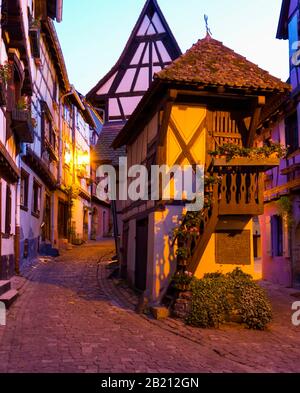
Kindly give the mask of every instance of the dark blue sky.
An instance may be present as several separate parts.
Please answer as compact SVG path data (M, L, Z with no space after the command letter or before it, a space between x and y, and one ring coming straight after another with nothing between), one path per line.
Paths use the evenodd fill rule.
M288 47L287 43L275 39L281 4L280 0L157 0L183 52L190 48L192 44L205 35L204 13L209 16L209 24L214 37L268 71L284 80L288 78ZM75 84L76 88L85 94L101 79L117 60L143 7L146 0L64 0L63 23L56 25L64 54L71 83Z

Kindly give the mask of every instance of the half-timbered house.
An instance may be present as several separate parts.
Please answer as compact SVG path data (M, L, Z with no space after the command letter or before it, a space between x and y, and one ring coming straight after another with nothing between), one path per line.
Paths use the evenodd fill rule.
M277 110L276 115L277 125L274 126L274 119L270 116L264 126L263 135L288 147L288 155L286 160L282 160L279 167L267 172L265 180L265 213L260 219L262 238L262 258L263 278L278 284L286 286L300 286L300 213L299 209L300 197L299 193L300 187L300 110L299 102L300 82L299 53L299 43L300 39L299 26L300 9L298 0L283 0L277 34L277 38L289 41L289 54L290 76L289 81L292 86L292 92Z
M257 129L262 121L263 108L278 100L289 91L289 86L207 35L182 56L156 75L153 83L120 133L113 143L114 148L127 147L128 168L136 164L146 165L149 170L152 164L172 166L176 164L180 166L202 164L208 177L219 180L210 184L210 189L204 192L209 201L198 214L197 236L193 244L186 245L190 252L186 268L199 278L208 273L220 271L228 272L237 267L254 276L254 264L252 238L252 218L263 214L263 171L279 163L278 159L265 158L258 160L244 157L228 160L222 156L214 158L208 153L229 143L238 147L253 147ZM185 207L185 201L163 200L161 194L158 200L123 201L122 209L123 231L122 238L123 266L127 271L129 281L139 290L146 291L152 302L161 299L177 266L173 231L180 226Z
M94 160L96 167L102 164L111 164L118 168L118 158L125 155L125 151L121 148L114 151L110 146L128 120L152 82L154 73L158 72L178 57L181 53L179 46L156 0L147 0L127 43L120 57L114 66L87 95L87 98L97 110L104 114L104 126L94 150ZM120 229L116 228L114 232L118 233ZM120 210L117 205L116 210Z
M0 82L0 170L0 256L0 279L9 279L19 268L19 236L20 228L19 205L19 195L18 184L20 176L20 153L24 142L32 142L33 138L32 116L28 107L20 108L19 101L22 96L29 104L33 89L30 62L29 44L26 33L28 26L27 14L25 5L17 0L1 0L1 13L0 60L1 67Z

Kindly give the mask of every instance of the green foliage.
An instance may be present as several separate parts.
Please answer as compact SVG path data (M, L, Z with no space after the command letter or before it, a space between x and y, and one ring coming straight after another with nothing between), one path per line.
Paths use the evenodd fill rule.
M40 20L36 19L32 19L32 21L30 23L30 27L31 29L36 28L34 29L39 29L41 25Z
M218 146L215 151L210 151L209 154L213 156L226 156L227 160L229 161L234 158L247 157L245 158L260 159L268 158L275 153L277 158L284 158L287 154L287 149L280 144L273 143L269 146L266 146L253 148L249 148L241 147L237 145L233 144L225 144L222 146Z
M2 83L6 84L10 78L12 74L12 69L11 65L7 62L3 63L5 64L0 64L0 83Z
M25 97L23 96L21 97L20 97L16 105L16 108L21 111L27 111L29 110L29 106Z
M174 287L179 290L181 290L184 285L185 288L186 286L188 290L193 279L193 277L192 273L190 273L186 271L187 272L178 272L174 275L173 280Z
M245 324L249 328L263 330L272 318L272 309L264 290L253 281L251 276L244 273L238 268L231 273L226 274L216 273L208 274L201 280L193 279L190 286L192 293L192 310L186 322L191 325L203 328L216 328L224 322L233 320L233 316L238 318L240 322Z
M282 217L287 219L287 223L290 228L294 223L293 212L293 206L291 201L289 197L287 196L282 196L277 202L279 213Z
M189 258L189 253L187 248L183 247L179 247L176 251L176 256L181 259L185 259Z

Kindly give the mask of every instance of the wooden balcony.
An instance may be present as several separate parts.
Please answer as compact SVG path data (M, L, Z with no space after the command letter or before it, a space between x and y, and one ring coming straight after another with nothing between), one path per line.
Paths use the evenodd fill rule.
M20 142L31 143L33 143L34 139L34 131L31 118L31 114L30 112L26 110L21 110L15 109L11 112L12 126L12 127Z
M258 170L246 170L235 168L234 171L222 172L222 182L219 188L218 199L219 215L242 215L257 216L263 214L264 210L264 173Z

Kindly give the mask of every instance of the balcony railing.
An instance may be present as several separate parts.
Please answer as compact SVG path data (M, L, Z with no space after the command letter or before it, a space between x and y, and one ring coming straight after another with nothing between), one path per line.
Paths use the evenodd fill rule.
M12 122L12 127L20 142L33 143L34 139L34 129L32 123L31 115L30 111L24 110L14 109L11 114Z
M240 168L236 168L232 171L224 172L222 174L222 181L219 187L219 193L218 197L219 201L219 215L248 215L255 216L263 214L264 208L264 174L258 170L244 170Z

